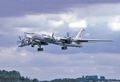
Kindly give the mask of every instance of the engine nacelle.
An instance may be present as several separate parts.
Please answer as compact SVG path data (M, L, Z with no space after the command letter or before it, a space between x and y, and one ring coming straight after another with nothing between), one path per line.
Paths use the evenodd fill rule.
M46 42L40 42L41 45L48 45L48 43Z

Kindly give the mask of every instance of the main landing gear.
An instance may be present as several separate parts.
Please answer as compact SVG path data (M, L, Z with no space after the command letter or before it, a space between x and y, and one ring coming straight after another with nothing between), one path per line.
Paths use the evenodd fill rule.
M65 46L61 47L61 50L67 50L67 48L68 47Z
M36 45L31 45L31 47L34 47Z
M41 48L38 48L37 51L43 51L45 49Z
M37 50L38 51L43 51L44 50L41 46L40 44L39 47Z

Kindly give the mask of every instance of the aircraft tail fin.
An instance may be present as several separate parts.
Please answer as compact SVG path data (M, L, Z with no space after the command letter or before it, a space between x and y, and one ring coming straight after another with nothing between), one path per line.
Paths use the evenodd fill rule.
M82 39L85 29L83 28L82 27L76 36L75 39Z

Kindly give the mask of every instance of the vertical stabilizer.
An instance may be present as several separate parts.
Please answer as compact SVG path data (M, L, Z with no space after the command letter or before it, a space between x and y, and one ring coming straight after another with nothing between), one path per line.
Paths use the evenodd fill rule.
M82 27L76 36L75 39L82 39L85 29L83 28Z

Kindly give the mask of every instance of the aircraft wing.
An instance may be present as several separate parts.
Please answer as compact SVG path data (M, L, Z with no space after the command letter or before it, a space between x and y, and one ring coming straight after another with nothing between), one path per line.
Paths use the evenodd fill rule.
M112 42L112 40L100 40L96 39L98 40L94 39L84 39L82 40L75 40L73 41L78 43L85 42Z

